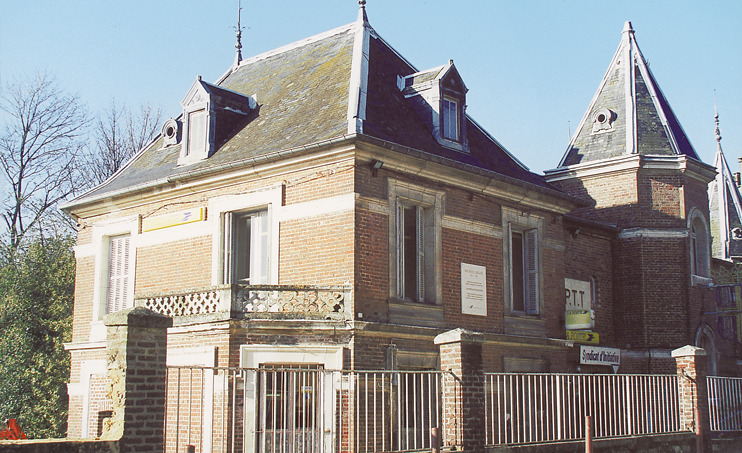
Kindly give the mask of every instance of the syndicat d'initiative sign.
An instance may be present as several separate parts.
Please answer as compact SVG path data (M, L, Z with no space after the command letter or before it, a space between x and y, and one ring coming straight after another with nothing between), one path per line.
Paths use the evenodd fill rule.
M615 348L584 346L584 345L580 347L580 364L611 366L618 367L620 364L620 349Z

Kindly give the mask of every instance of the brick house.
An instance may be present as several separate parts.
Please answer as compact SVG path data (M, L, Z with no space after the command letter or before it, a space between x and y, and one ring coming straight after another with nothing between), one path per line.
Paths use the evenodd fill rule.
M696 341L709 266L707 185L715 169L699 161L642 58L629 27L608 73L559 167L543 176L531 172L465 113L468 90L452 59L435 68L419 71L373 30L362 5L356 22L249 59L238 59L213 85L198 77L182 101L182 115L164 123L162 134L102 185L62 206L79 223L73 339L68 348L71 354L69 437L93 437L110 407L105 397L106 369L104 315L137 304L175 317L168 335L168 364L177 365L246 367L289 366L365 370L431 370L439 367L438 349L433 340L441 333L459 327L482 333L485 371L530 372L572 372L579 368L579 348L565 330L565 287L589 295L577 307L595 314L587 329L600 333L600 345L622 349L622 372L670 372L668 350ZM611 368L587 366L583 370L607 373Z

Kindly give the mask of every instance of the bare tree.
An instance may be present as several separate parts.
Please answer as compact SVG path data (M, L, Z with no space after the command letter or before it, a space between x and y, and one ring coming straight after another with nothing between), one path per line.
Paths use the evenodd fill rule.
M49 73L41 72L31 77L17 79L7 87L0 101L0 109L4 112L3 127L0 137L0 169L3 178L11 190L4 190L1 205L3 219L7 228L11 250L16 250L28 232L41 229L48 216L57 212L52 208L76 191L77 160L83 148L88 120L86 111L77 96L65 93Z
M95 125L95 147L86 159L86 173L91 179L90 184L99 184L106 180L118 170L135 154L158 134L162 115L161 107L154 110L148 105L142 105L137 117L124 105L119 107L113 99L109 106L98 118Z

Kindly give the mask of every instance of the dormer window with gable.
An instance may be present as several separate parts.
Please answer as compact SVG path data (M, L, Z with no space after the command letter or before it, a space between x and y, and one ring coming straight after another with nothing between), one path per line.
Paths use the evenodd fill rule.
M439 67L398 78L398 87L405 97L410 102L417 113L429 127L431 133L440 145L462 152L469 152L464 112L467 89L451 59L448 64Z
M178 165L188 165L206 159L215 153L218 147L231 137L239 123L243 123L250 113L257 105L253 97L239 93L205 82L199 77L194 83L181 104L183 108L183 138Z

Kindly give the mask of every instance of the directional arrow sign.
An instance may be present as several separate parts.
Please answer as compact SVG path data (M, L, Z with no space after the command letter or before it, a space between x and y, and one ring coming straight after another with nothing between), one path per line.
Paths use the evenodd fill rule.
M567 330L566 332L567 340L581 343L592 344L599 344L599 334L594 332L583 331L579 331Z

